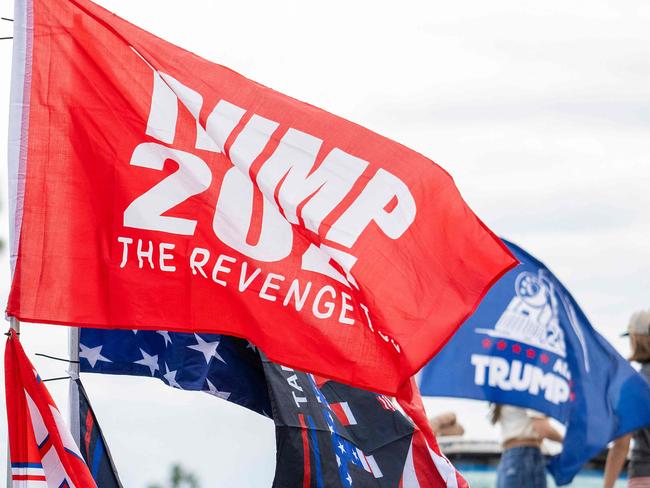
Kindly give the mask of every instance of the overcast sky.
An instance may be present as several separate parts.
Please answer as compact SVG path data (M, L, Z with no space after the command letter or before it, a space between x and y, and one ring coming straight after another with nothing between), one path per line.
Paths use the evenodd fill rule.
M468 203L493 230L523 247L548 265L572 292L596 328L626 354L626 343L617 337L633 310L650 306L650 4L645 0L610 1L429 1L425 2L347 1L310 2L296 1L181 2L166 0L103 0L98 3L162 37L266 85L361 124L427 155L451 173ZM205 486L269 487L275 466L273 422L206 394L174 391L158 380L87 375L84 380L126 486L138 488L162 478L168 464L175 460L198 472ZM66 355L66 330L61 327L25 325L21 340L43 377L61 376L63 364L32 357L35 352ZM427 403L432 414L445 408L458 410L471 438L496 438L485 418L485 404L436 399ZM11 41L0 41L0 134L7 134ZM6 240L6 136L0 137L2 235ZM9 283L6 251L0 263L0 291L4 308ZM60 407L66 407L66 384L49 385ZM12 17L11 0L0 4L0 15ZM0 37L11 35L11 23L0 23ZM0 420L3 440L6 419L2 401ZM0 459L5 457L5 444L0 441Z

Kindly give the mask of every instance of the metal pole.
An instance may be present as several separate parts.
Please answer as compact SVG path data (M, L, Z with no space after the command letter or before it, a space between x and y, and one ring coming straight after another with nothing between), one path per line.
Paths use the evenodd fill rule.
M18 334L20 334L20 322L14 317L9 317L9 322L11 330L12 329Z
M7 434L7 482L6 486L9 488L12 486L12 474L11 459L10 448L9 437ZM20 332L20 322L14 317L9 317L10 328L14 330L18 335Z
M9 177L9 232L10 272L13 283L14 263L18 241L15 224L17 217L16 213L19 197L16 181L12 177L18 178L20 171L20 164L22 148L20 142L25 143L22 139L25 129L22 125L25 105L23 96L25 89L29 90L29 86L25 84L25 72L27 64L31 61L31 52L27 55L32 43L27 43L27 38L31 33L30 29L32 20L29 0L14 0L14 18L13 47L11 77L10 112L7 165ZM7 434L7 488L12 486L12 474L9 436ZM20 323L16 317L9 317L10 326L18 335L20 332ZM22 196L20 200L22 206Z
M70 327L68 332L69 357L71 361L68 371L70 378L68 392L69 424L73 438L79 447L80 445L80 429L79 406L79 394L78 387L75 380L79 377L80 367L79 362L79 339L80 329L76 327Z

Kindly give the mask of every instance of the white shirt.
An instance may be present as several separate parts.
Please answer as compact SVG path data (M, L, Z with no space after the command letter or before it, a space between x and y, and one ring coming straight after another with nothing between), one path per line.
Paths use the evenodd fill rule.
M541 439L541 436L533 429L533 419L541 419L545 418L543 414L529 409L525 409L508 405L503 405L501 411L499 422L501 426L502 438L504 443L512 439Z

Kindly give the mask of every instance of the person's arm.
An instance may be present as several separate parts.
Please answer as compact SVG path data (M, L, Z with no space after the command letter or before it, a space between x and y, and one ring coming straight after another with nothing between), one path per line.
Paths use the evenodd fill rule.
M551 425L550 421L546 418L533 418L532 420L533 428L538 435L544 439L548 439L556 442L563 443L563 436Z
M632 434L628 434L615 440L608 452L605 468L604 477L604 488L613 488L616 481L624 465L627 455Z

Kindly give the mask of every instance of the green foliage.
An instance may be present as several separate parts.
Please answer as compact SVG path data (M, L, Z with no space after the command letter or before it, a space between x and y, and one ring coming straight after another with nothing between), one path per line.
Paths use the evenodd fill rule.
M168 485L158 484L158 483L149 485L148 488L200 488L200 485L195 474L187 471L179 464L175 464L171 466Z

